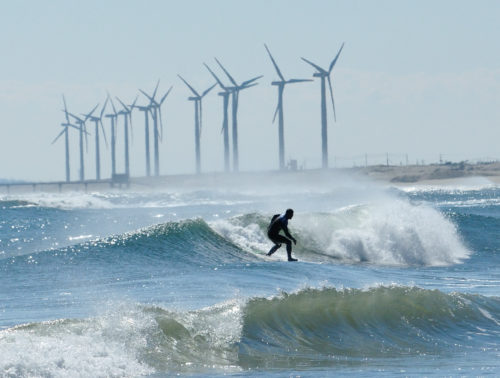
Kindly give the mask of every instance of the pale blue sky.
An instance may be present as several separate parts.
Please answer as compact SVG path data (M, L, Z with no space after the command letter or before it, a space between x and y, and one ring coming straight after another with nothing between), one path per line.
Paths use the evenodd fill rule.
M329 145L331 166L336 155L339 165L352 166L353 157L391 153L393 163L399 163L407 153L411 163L416 160L437 161L440 153L449 160L499 158L500 126L500 1L225 1L221 0L193 1L21 1L0 2L0 177L33 180L64 180L64 142L50 144L59 131L64 120L61 95L65 94L70 112L81 113L104 101L106 90L128 102L134 100L139 88L151 91L159 77L161 92L175 86L164 107L165 137L160 153L162 174L194 173L194 127L192 103L187 101L189 93L176 74L181 74L197 89L204 89L214 82L201 63L206 62L215 69L214 56L218 57L239 82L262 73L258 86L241 93L239 114L240 170L275 169L278 165L278 126L271 123L277 99L276 88L269 83L277 78L263 45L267 43L286 78L310 78L314 71L299 58L305 57L326 68L344 41L345 47L332 74L338 123L334 123L329 107ZM319 167L321 162L319 81L286 87L284 100L286 159L294 158L309 168ZM221 98L211 93L204 102L202 145L202 171L211 172L223 170L223 147L221 133ZM134 117L134 141L132 147L132 175L143 175L145 171L143 117L138 112ZM78 176L77 132L71 136L71 159L72 179ZM93 143L89 143L85 177L95 176ZM109 177L111 152L105 151L103 174ZM123 146L118 145L118 167L123 170Z

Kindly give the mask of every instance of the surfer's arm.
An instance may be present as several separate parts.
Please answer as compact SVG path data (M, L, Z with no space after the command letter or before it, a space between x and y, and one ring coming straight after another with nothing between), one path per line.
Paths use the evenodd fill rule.
M286 236L290 239L296 244L296 240L290 233L287 226L285 224L283 227L283 230Z

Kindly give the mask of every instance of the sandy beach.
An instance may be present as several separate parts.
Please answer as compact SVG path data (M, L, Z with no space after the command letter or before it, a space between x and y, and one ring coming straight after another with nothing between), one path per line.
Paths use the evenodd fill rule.
M472 178L483 178L494 183L500 183L500 162L478 163L474 164L463 162L455 163L424 165L394 166L374 166L363 168L352 168L351 171L372 178L376 180L400 185L407 184L431 184L436 185L450 183Z

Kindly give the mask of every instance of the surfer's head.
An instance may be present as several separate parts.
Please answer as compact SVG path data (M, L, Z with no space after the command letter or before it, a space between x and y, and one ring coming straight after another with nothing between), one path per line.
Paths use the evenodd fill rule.
M289 209L291 208L287 209L285 215L287 219L292 219L294 213L293 209Z

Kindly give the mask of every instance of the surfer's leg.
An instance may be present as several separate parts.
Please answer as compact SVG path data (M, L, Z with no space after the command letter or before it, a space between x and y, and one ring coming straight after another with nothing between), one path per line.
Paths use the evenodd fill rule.
M270 256L277 250L281 247L281 244L275 244L270 250L267 254L267 256Z
M273 243L275 244L267 254L269 256L271 255L280 248L283 243L287 243L288 239L279 234L277 235L271 235L273 234L269 235L268 236Z
M292 241L288 239L286 244L287 244L286 248L288 257L288 261L297 261L297 259L296 259L291 256L292 248Z

